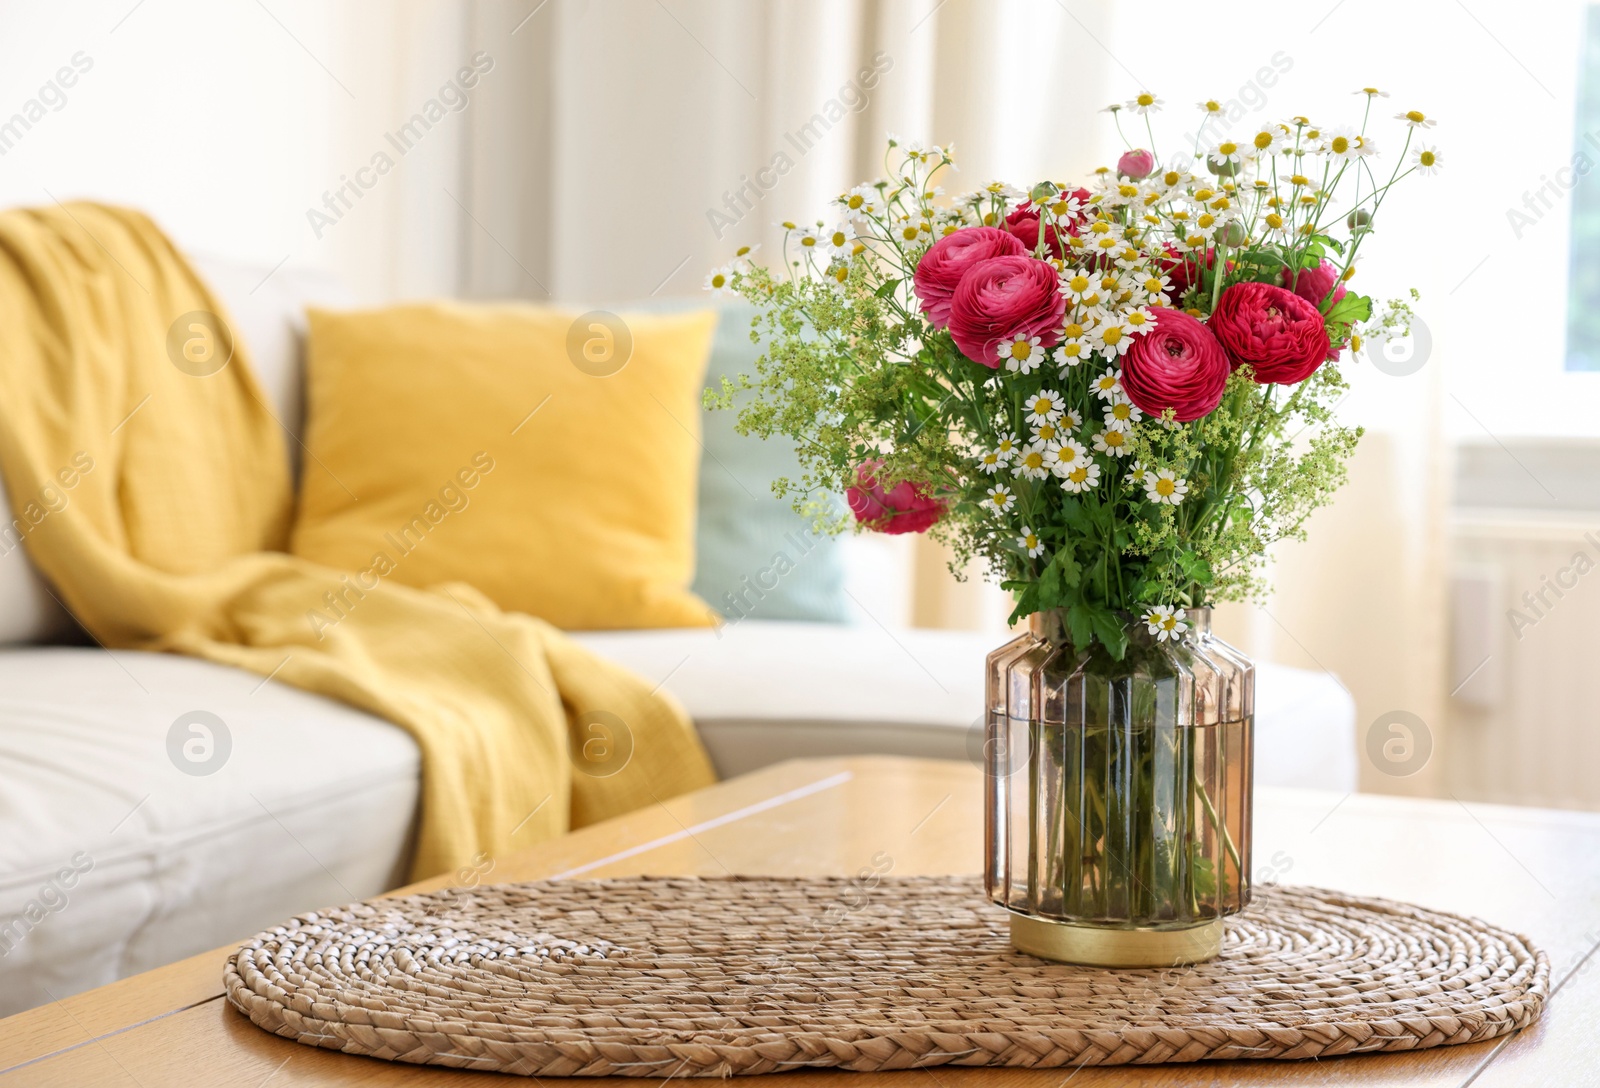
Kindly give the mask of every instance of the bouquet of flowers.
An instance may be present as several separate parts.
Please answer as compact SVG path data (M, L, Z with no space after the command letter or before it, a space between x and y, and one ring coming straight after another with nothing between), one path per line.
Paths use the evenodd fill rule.
M761 310L750 335L767 346L756 371L707 394L709 405L728 407L747 389L738 424L745 434L788 436L798 447L804 478L777 486L826 525L849 525L816 497L842 491L858 524L884 533L931 532L954 548L953 571L978 556L1016 599L1015 617L1061 608L1074 647L1100 646L1120 660L1130 616L1162 640L1185 631L1185 609L1259 593L1264 552L1274 541L1302 535L1303 521L1337 489L1361 431L1336 424L1332 411L1348 388L1336 364L1366 336L1405 336L1411 311L1404 300L1377 307L1351 287L1360 253L1395 182L1440 167L1422 112L1400 113L1405 142L1384 179L1367 125L1380 92L1369 87L1360 128L1324 128L1301 116L1165 158L1133 146L1086 187L1046 180L1024 190L997 182L950 200L938 183L955 168L953 149L889 138L883 179L851 189L815 228L784 222L783 269L753 266L746 252L708 276L707 287L744 296ZM1163 102L1145 92L1110 110L1121 133L1124 116L1139 116L1154 147L1151 119Z

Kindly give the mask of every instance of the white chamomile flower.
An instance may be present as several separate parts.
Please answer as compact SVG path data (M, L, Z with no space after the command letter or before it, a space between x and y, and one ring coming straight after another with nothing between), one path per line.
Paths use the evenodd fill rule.
M1054 360L1058 364L1062 377L1069 370L1091 356L1090 348L1081 339L1069 339L1063 341L1052 353Z
M1093 334L1093 341L1097 352L1108 359L1117 359L1128 351L1132 344L1132 338L1129 327L1116 320L1108 320L1098 325Z
M853 224L847 220L836 225L821 238L820 250L826 259L848 260L853 253L855 234Z
M1219 118L1225 113L1225 107L1222 101L1214 99L1210 99L1197 103L1197 107L1206 114L1208 121Z
M1155 314L1143 305L1122 314L1122 322L1130 335L1135 335L1149 331L1155 324Z
M1038 536L1030 527L1024 526L1018 539L1018 546L1027 552L1029 557L1037 557L1044 549L1042 542Z
M1050 470L1046 462L1046 447L1044 443L1036 441L1023 448L1017 459L1016 468L1019 475L1031 479L1042 479L1049 475Z
M704 289L720 297L730 296L734 294L731 284L733 275L739 270L735 265L730 263L714 268L708 273L704 282Z
M1143 480L1148 500L1159 504L1178 505L1187 493L1187 482L1175 476L1174 471L1165 469L1158 471L1147 471Z
M1094 292L1098 283L1098 276L1090 271L1079 269L1070 269L1063 274L1060 281L1062 294L1072 301L1080 301L1086 296Z
M877 188L871 185L860 185L850 190L839 198L838 203L852 219L864 219L881 212L884 198Z
M1104 410L1104 425L1110 429L1122 431L1131 430L1133 424L1143 417L1143 412L1124 397L1108 405Z
M1103 401L1112 402L1122 399L1121 370L1116 368L1108 367L1105 371L1090 382L1090 390Z
M978 458L978 463L980 471L991 476L1005 466L1007 459L1002 457L997 451L991 450L981 452Z
M1065 430L1074 430L1082 426L1083 419L1081 413L1075 409L1067 409L1064 413L1062 417L1058 422L1059 426Z
M1073 467L1090 461L1087 449L1075 439L1069 438L1062 441L1054 443L1047 447L1046 462L1051 471L1058 476L1065 476Z
M1048 446L1059 438L1063 429L1054 423L1043 423L1032 427L1032 433L1035 440L1043 442Z
M742 266L747 264L749 257L757 250L761 248L760 243L750 245L745 245L738 247L735 251L735 263Z
M933 240L933 224L926 219L910 216L900 216L895 219L892 227L893 235L906 245L920 244Z
M1423 145L1414 152L1412 160L1418 173L1426 177L1436 175L1441 167L1441 153L1434 147Z
M1413 129L1425 129L1434 127L1437 122L1427 117L1420 111L1408 111L1395 115L1395 119L1406 122L1407 126Z
M1167 291L1171 289L1172 283L1170 276L1159 270L1147 270L1139 280L1139 286L1150 298L1164 298Z
M1145 115L1159 111L1164 103L1162 99L1148 92L1142 92L1125 102L1125 106L1130 112Z
M1007 371L1027 375L1040 366L1046 357L1046 349L1041 347L1041 337L1029 335L1025 333L1016 333L1010 341L1002 340L997 349L997 355Z
M1379 97L1386 98L1390 97L1389 93L1374 87L1365 87L1353 93L1366 96L1369 100Z
M1014 508L1016 500L1009 488L1004 485L998 484L986 490L986 498L980 503L994 513L1002 516L1010 512Z
M1354 130L1347 126L1340 126L1322 132L1321 150L1331 157L1341 160L1350 160L1357 156L1358 142L1362 139Z
M1282 149L1285 138L1288 134L1281 126L1268 125L1253 133L1248 138L1249 147L1256 157L1269 157Z
M996 447L996 451L1004 463L1010 464L1015 458L1019 450L1019 444L1014 436L1004 435L999 438Z
M1044 389L1031 396L1026 404L1028 411L1027 420L1030 424L1053 423L1061 417L1065 409L1065 401L1059 393L1052 390Z
M1128 433L1120 430L1106 429L1096 433L1093 437L1093 444L1095 450L1115 458L1120 458L1128 455L1130 451L1130 437Z
M1085 460L1067 471L1061 478L1061 485L1064 490L1073 493L1080 493L1096 487L1100 478L1100 467L1091 461Z
M1135 487L1142 485L1146 470L1140 461L1131 461L1129 470L1124 479L1126 486Z
M1166 605L1158 605L1153 607L1141 618L1147 627L1147 631L1159 641L1175 640L1188 630L1185 609Z
M1222 166L1242 167L1250 153L1249 147L1245 144L1233 139L1225 139L1212 146L1209 152L1209 158L1213 163Z
M813 252L820 246L822 237L818 230L810 228L799 229L795 235L796 244L804 251Z

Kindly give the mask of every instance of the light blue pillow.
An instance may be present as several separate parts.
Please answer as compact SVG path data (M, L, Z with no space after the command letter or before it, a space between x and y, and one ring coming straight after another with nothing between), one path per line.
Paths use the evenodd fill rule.
M780 438L765 440L736 433L738 407L701 412L703 450L699 476L695 575L692 590L731 622L746 619L845 622L850 614L838 539L813 531L809 519L793 511L791 499L774 497L771 486L777 478L799 479L801 470L791 444ZM722 378L754 373L762 348L749 339L756 308L739 300L720 304L707 299L653 299L607 307L614 312L671 312L712 306L721 312L706 375L706 386L718 388ZM751 394L745 393L735 403L745 403Z
M843 566L837 538L813 530L809 519L793 511L791 499L774 497L771 483L782 477L797 481L802 473L792 446L784 439L765 440L736 433L737 408L702 412L704 452L701 459L694 592L732 621L742 618L844 622L848 615ZM753 373L762 349L749 340L754 307L742 302L722 305L705 384L715 389L723 378ZM737 398L736 405L748 399L748 393Z

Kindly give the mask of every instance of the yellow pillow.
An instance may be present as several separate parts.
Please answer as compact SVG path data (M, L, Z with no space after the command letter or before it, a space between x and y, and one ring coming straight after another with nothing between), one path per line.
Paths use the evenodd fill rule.
M692 575L701 387L717 316L710 311L673 315L582 315L529 305L423 304L359 312L309 311L306 458L292 550L297 556L355 572L352 583L367 589L384 580L422 587L450 581L469 582L506 609L535 615L565 629L700 626L712 624L712 611L687 589ZM336 623L341 608L360 606L353 592L348 602L323 602L321 622Z

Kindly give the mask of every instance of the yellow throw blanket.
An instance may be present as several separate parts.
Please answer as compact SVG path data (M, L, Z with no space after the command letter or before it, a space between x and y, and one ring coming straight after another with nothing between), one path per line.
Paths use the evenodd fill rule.
M412 872L419 879L507 851L708 784L714 775L683 711L625 671L588 653L541 620L501 611L465 584L421 591L384 583L320 641L308 630L304 613L344 590L341 573L282 553L294 507L284 440L239 342L224 369L199 377L179 367L197 310L228 320L223 307L154 224L133 210L78 204L0 214L0 467L29 553L75 618L104 646L179 652L242 668L359 707L404 727L420 745L423 769L420 835ZM575 773L572 750L609 732L632 744L631 760L614 774ZM603 751L596 766L611 772L616 761Z

